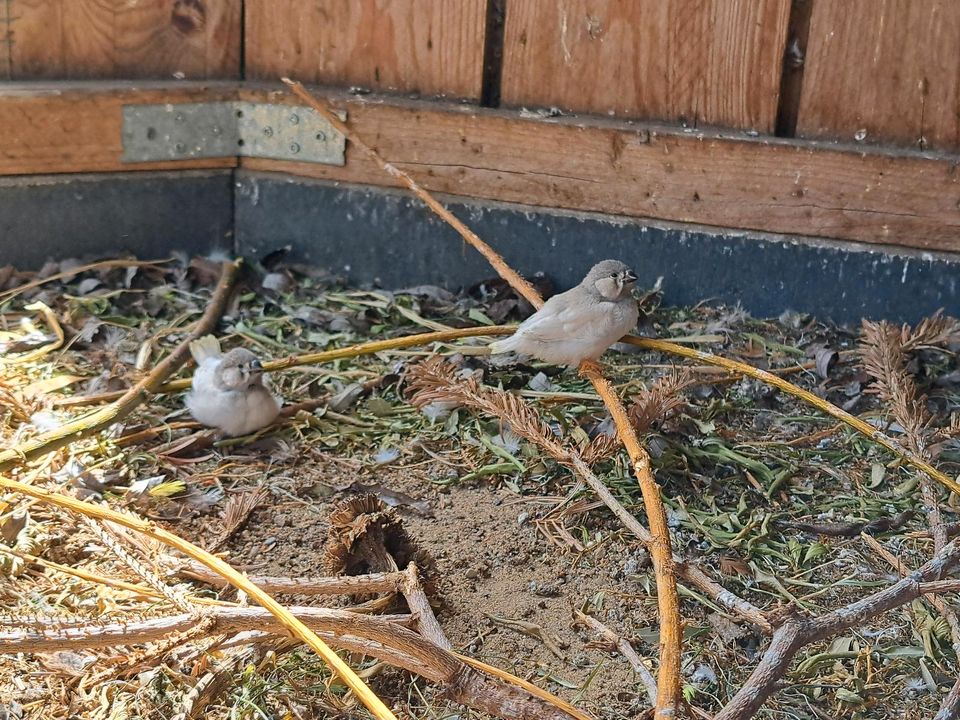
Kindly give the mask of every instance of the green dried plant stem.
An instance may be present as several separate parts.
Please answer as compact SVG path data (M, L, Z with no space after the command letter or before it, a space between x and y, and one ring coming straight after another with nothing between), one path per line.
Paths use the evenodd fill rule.
M877 443L908 464L925 473L940 484L954 492L960 493L960 484L869 424L832 404L774 374L740 362L667 341L629 335L621 341L645 349L695 360L723 369L738 375L752 377L772 386L837 419L873 442ZM432 343L477 337L508 335L515 331L515 326L485 326L419 334L355 345L320 352L295 355L263 363L266 371L278 371L300 366L318 364ZM191 382L190 378L181 378L158 386L150 392L157 394L177 392L189 389ZM91 404L114 400L131 391L76 398ZM0 452L0 470L9 468L11 454L16 454L16 450Z
M909 465L923 472L951 491L960 493L960 484L869 424L834 405L774 374L740 362L667 341L628 335L622 341L645 349L695 360L724 369L735 374L754 378L772 386L837 419L870 440L880 445ZM265 371L277 371L305 365L318 364L437 342L446 342L459 339L508 335L515 331L515 326L484 326L419 334L349 346L321 352L290 356L264 363ZM182 378L159 386L153 392L158 394L182 391L190 387L190 378ZM91 398L91 402L100 402L120 396L111 394ZM0 463L5 459L0 453Z
M375 354L381 352L461 339L506 335L512 333L516 326L482 326L424 333L352 345L324 351L294 355L264 362L263 366L264 372L274 372L302 366L319 364ZM181 378L166 383L156 388L155 393L162 394L182 391L191 388L191 378ZM92 404L111 401L123 395L123 391L77 398L69 405Z

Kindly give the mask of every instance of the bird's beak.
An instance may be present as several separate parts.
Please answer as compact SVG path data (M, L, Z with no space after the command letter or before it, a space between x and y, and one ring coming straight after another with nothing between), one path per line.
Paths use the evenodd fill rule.
M256 359L251 362L251 369L258 372L263 370L262 362L258 359Z
M624 281L627 283L632 283L637 281L638 279L637 275L631 270L627 270L624 274Z

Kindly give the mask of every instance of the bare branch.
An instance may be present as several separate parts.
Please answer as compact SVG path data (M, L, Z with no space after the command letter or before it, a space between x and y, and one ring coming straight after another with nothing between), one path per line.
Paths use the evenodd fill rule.
M775 631L772 641L757 666L744 685L716 716L715 720L746 720L753 717L775 690L779 681L786 673L796 653L805 646L857 626L874 617L920 597L923 583L937 580L954 565L960 553L960 547L953 541L921 568L908 577L869 597L815 618L806 618L792 613L787 615L782 625Z
M460 659L405 627L416 619L409 615L374 617L342 610L305 607L295 607L288 610L332 646L374 657L442 685L445 693L455 701L503 718L569 720L570 714L521 688L492 679L467 666ZM140 644L163 640L171 634L189 631L197 625L197 617L184 613L128 623L114 621L77 626L64 626L49 620L33 622L29 628L0 628L0 644L6 652L45 652L75 647L85 648ZM204 611L205 635L221 635L253 630L282 633L285 629L269 611L256 607L243 608L214 608Z
M629 640L619 635L595 618L575 608L574 614L578 622L588 627L602 637L613 646L617 648L627 660L634 671L639 677L646 691L651 704L656 704L657 688L656 681L644 662L636 652Z
M267 592L327 596L399 592L406 578L405 572L392 572L390 573L372 573L354 576L321 576L298 578L263 576L249 576L250 581ZM176 570L181 576L217 586L225 587L229 584L219 575L194 561L187 561Z

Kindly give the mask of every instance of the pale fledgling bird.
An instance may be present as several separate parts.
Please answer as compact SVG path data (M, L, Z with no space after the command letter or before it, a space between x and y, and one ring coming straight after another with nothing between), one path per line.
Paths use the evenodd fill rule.
M216 428L230 436L246 435L269 425L279 413L281 403L264 384L262 366L258 358L248 349L237 348L223 354L217 339L209 335L191 343L190 350L198 366L192 378L192 388L186 397L186 406L195 420L206 426Z
M635 328L639 315L638 306L631 293L638 277L625 263L614 260L605 260L594 265L580 284L570 290L552 297L534 314L522 323L511 337L489 344L490 353L497 354L511 352L534 357L552 364L576 366L583 360L597 360L606 349Z

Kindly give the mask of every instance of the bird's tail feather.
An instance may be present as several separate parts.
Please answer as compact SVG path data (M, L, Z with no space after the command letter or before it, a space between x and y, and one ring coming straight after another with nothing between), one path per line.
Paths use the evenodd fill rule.
M189 348L194 360L198 365L208 358L218 358L221 354L221 349L218 339L212 335L206 335L190 343Z
M456 352L465 356L486 356L491 354L490 346L473 346L461 345L456 348Z
M501 340L495 341L487 345L489 352L494 355L512 352L515 350L514 343L514 336Z

